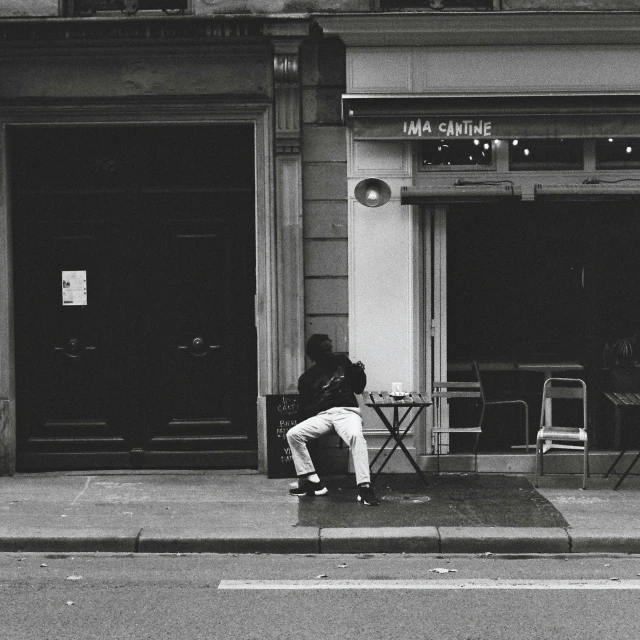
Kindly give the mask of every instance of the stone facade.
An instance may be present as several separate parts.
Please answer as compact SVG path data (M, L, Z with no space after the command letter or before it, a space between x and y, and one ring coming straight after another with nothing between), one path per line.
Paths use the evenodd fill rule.
M305 334L324 333L330 335L337 350L348 351L347 238L347 193L346 134L341 120L340 99L345 89L345 56L343 44L337 39L316 39L304 45L302 55L303 95L303 191L305 290Z
M60 15L60 8L58 0L4 0L0 5L0 17L12 17L16 18L25 17L50 17Z
M384 0L191 0L192 14L203 16L221 14L252 15L274 15L355 12L368 12L381 10L384 6ZM494 0L494 11L640 11L640 0ZM4 0L0 5L0 17L53 17L64 15L66 3L62 0ZM433 10L427 6L421 9L427 11L447 11L447 1L443 0L442 4L435 6ZM414 10L417 3L406 2L407 10Z
M640 0L501 0L501 7L503 11L636 11L640 10Z

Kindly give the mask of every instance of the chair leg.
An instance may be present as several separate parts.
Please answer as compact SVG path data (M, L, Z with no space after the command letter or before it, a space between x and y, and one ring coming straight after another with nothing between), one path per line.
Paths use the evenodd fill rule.
M621 460L624 455L627 449L623 449L617 457L613 463L607 471L603 476L603 478L607 478L612 472L616 474L619 478L619 474L615 471L614 470L619 461Z
M440 439L441 435L440 433L436 433L436 442L437 464L437 473L439 476L440 472Z
M476 436L474 448L474 464L475 474L478 474L478 468L477 459L478 455L477 452L480 433L477 433Z
M536 451L535 474L535 481L534 483L535 487L538 487L539 481L539 473L540 469L539 469L541 462L541 455L540 440L536 439Z
M583 467L584 465L583 478L583 490L586 490L587 485L588 469L588 443L585 439L584 446L584 460Z
M630 472L640 458L640 451L635 457L631 463L619 478L619 479L615 486L614 485L614 490L618 488Z
M587 456L586 460L587 466L587 476L589 479L590 475L590 467L588 453L588 439L585 443L585 447L587 448Z

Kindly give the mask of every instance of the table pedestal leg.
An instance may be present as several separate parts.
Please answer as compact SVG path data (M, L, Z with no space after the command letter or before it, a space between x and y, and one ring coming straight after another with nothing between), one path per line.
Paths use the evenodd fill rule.
M423 407L419 407L416 413L410 423L404 431L400 434L400 425L409 413L411 409L410 407L400 421L398 414L398 408L394 406L393 424L389 423L381 408L373 406L374 409L390 434L385 443L372 462L372 466L384 449L392 437L395 441L395 444L388 456L374 475L373 480L376 479L398 446L407 458L426 486L428 486L427 481L422 472L402 441L405 436L422 411Z

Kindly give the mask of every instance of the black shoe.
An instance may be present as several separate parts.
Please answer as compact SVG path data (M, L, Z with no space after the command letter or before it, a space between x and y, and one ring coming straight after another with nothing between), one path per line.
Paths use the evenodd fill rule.
M376 497L371 487L372 486L358 486L358 501L363 503L366 506L378 506L379 502Z
M328 493L328 489L324 486L322 482L313 482L307 479L306 479L296 488L290 489L289 494L296 496L321 496Z

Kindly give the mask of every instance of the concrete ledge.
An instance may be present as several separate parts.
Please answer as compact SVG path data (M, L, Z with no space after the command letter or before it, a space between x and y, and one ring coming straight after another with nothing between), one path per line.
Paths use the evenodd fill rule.
M635 554L640 553L640 530L614 531L610 529L602 530L597 529L571 528L568 532L571 543L571 551L574 553L622 553Z
M319 553L319 536L317 527L306 527L270 528L250 530L241 530L235 529L208 531L183 529L170 529L149 527L142 530L138 542L138 552L143 553L301 553Z
M66 529L27 527L12 528L0 527L0 551L5 552L25 551L42 552L136 552L136 540L139 532L138 528L126 530L84 529Z
M569 536L564 529L556 528L477 527L440 527L440 552L445 553L480 553L484 552L501 553L566 553L570 552Z
M438 530L434 527L382 527L378 528L324 528L320 530L320 553L397 553L408 552L431 553L439 551L439 541Z

